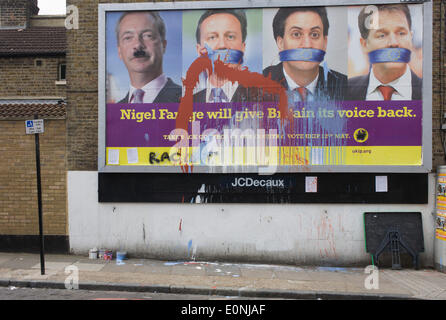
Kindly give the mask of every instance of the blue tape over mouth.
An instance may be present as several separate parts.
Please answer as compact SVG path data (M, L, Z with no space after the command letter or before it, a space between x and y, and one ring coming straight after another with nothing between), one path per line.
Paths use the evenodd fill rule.
M208 57L210 58L213 63L217 60L220 60L225 63L236 64L242 64L243 60L244 52L240 51L241 50L229 49L222 49L212 50L206 43L205 45L205 49L206 48L208 53Z
M394 62L405 63L409 63L411 59L411 51L407 49L403 48L384 48L373 51L369 53L369 60L371 64L379 63Z
M315 62L319 62L319 63L323 61L326 53L322 50L311 48L295 48L297 49L282 50L279 54L280 61L302 61Z

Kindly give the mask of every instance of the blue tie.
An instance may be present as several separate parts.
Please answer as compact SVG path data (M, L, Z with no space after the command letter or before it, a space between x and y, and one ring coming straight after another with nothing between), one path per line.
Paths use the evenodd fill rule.
M134 103L143 103L143 97L145 93L144 90L140 89L137 89L133 94L134 99L133 102Z
M310 91L304 87L300 87L293 89L293 92L294 102L306 102L308 99Z
M215 103L219 103L227 101L228 99L224 92L222 88L212 88L211 91L210 97L210 101Z

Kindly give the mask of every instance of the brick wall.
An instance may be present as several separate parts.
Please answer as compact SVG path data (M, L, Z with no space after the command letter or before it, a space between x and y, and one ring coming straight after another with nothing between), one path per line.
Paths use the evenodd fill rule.
M97 95L97 70L98 66L97 47L97 26L98 3L110 3L145 2L143 1L115 1L105 0L95 1L67 0L67 5L76 5L79 9L79 30L67 30L67 37L68 49L67 53L68 95L69 108L67 113L68 121L67 127L68 170L97 170L97 110L98 106ZM433 168L446 163L440 136L440 109L440 92L445 93L445 88L440 88L440 55L439 51L440 33L440 0L434 0L433 43L433 103L432 107L433 113L432 121L433 135Z
M60 63L65 63L66 59L63 57L22 57L0 58L0 73L2 81L0 88L0 97L10 96L52 96L65 97L66 93L66 85L56 85L55 81L58 80L58 69ZM36 60L42 60L42 66L36 66Z
M72 0L68 0L67 5L76 5L79 10L79 30L73 29L67 31L67 97L69 105L67 112L67 142L68 158L67 160L68 170L97 170L98 135L97 137L98 125L98 24L97 18L98 16L98 3L139 2L145 1L116 1L94 0L90 1Z
M441 87L440 82L440 77L443 77L443 85L446 80L444 74L445 65L441 66L441 56L445 51L445 11L446 3L441 7L441 0L434 0L433 25L433 63L432 67L433 71L432 79L433 93L432 117L433 139L432 145L433 153L433 167L435 171L437 166L446 164L445 151L442 144L441 137L444 134L440 128L443 121L443 114L445 110L445 106L441 106L442 102L446 102L445 100L441 101L441 92L445 97L446 91L446 86ZM440 43L442 44L443 53L441 52ZM440 35L439 29L442 31Z
M38 216L35 157L35 140L34 135L25 135L25 121L0 121L0 180L0 235L38 235ZM66 129L65 120L45 120L45 133L40 135L40 149L43 211L44 235L68 235L66 201L66 162L65 141Z
M30 236L38 235L38 215L35 152L35 142L34 135L25 135L25 119L33 119L32 115L18 121L15 115L8 118L6 105L2 105L0 126L0 250L8 249L8 245L12 244L19 250L27 250L19 242ZM61 236L65 240L68 233L66 201L66 119L45 120L45 133L40 135L42 191L44 229L45 236ZM2 81L0 87L0 99L10 98L17 99L25 99L31 97L66 97L66 85L57 85L59 64L66 62L65 55L56 56L20 56L0 57L0 77ZM0 0L0 27L23 27L29 25L29 17L38 13L37 0ZM30 114L30 107L26 105L17 105L19 112L13 112L21 117L25 114ZM39 60L43 63L39 67L35 60Z
M0 27L24 27L29 25L29 19L31 15L38 15L37 0L2 0L0 3Z

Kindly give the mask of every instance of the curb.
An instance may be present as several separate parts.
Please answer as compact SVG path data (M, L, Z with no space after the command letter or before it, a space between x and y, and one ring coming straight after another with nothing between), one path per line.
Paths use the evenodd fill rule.
M322 300L421 300L408 295L370 294L363 294L343 292L326 292L277 290L267 289L258 290L254 289L215 288L192 286L158 285L141 285L121 283L101 283L85 282L79 284L78 290L103 291L149 292L154 293L201 295L232 296L251 298L278 298L285 299ZM0 287L9 287L11 286L23 288L56 289L62 289L67 290L63 282L37 280L0 280Z

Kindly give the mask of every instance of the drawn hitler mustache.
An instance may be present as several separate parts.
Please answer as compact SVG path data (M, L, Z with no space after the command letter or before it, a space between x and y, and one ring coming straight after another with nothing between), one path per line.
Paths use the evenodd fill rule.
M146 53L143 49L139 48L140 49L135 50L133 54L134 56L134 58L138 58L145 57L150 58L150 54Z

